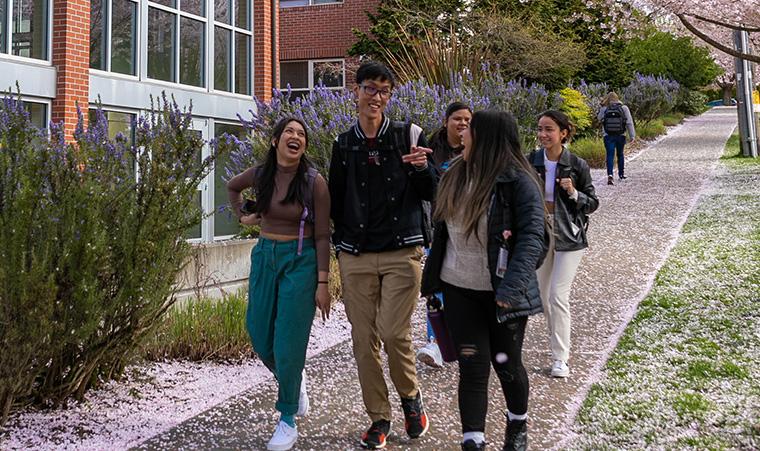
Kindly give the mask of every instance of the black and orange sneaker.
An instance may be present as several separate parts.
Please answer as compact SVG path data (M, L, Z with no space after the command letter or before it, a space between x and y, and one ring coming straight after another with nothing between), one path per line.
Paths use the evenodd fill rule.
M423 407L420 391L414 399L401 399L405 418L405 428L409 437L413 439L423 436L427 431L429 427L428 418Z
M369 429L362 435L361 442L362 446L368 449L383 449L386 445L386 439L390 432L390 421L381 419L372 423Z

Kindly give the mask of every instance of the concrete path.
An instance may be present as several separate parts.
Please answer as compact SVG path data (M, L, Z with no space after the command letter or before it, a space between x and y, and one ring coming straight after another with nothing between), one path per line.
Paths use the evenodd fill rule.
M563 381L547 376L550 363L544 318L540 315L531 318L524 350L524 361L530 377L530 449L563 448L572 438L570 425L591 384L600 377L603 365L639 301L648 291L655 275L674 242L682 225L703 189L708 187L713 169L736 122L735 108L717 108L699 117L691 119L626 164L627 181L607 187L605 171L592 171L602 207L591 216L589 236L591 246L583 260L572 291L572 338L571 377ZM349 340L334 347L307 361L312 406L310 415L299 422L300 437L296 449L333 450L357 449L359 436L370 423L364 411ZM143 443L139 449L264 449L278 416L273 409L276 393L274 381L229 400L165 433ZM459 450L460 432L456 390L458 377L455 363L441 370L419 366L419 376L432 425L428 435L411 443L403 433L403 415L398 405L388 449ZM491 403L489 408L487 436L491 449L500 449L503 438L505 404L494 374L491 380ZM422 344L424 332L424 310L421 304L414 317L416 344Z

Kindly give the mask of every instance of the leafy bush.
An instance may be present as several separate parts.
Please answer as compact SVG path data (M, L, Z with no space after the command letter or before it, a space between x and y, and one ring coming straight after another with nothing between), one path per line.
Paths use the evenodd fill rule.
M622 100L629 108L634 119L640 126L644 126L655 119L673 110L676 103L680 88L680 86L677 82L662 77L648 76L637 74L633 81L625 88L622 91Z
M583 94L577 90L568 87L561 90L560 92L563 102L560 110L567 114L572 122L576 127L579 133L583 133L591 127L592 123L592 117L591 119L592 110L587 104Z
M572 141L569 148L571 152L584 159L588 163L591 168L602 168L606 167L606 152L603 140L597 137L593 137L591 138L582 138Z
M681 89L677 97L676 103L674 107L675 111L683 113L687 115L697 115L705 112L708 108L706 105L708 98L706 95L700 92L686 89Z
M648 140L656 138L666 133L666 129L663 123L662 119L656 119L645 124L637 126L637 137L643 139Z
M670 126L674 126L678 125L683 122L684 114L679 112L670 113L665 115L661 118L663 125L667 127Z
M508 111L514 114L524 138L530 143L534 138L537 114L547 109L560 107L561 99L558 94L552 94L540 85L517 80L507 81L488 66L483 66L479 82L475 82L472 76L452 75L449 87L433 84L420 80L404 83L396 87L386 109L386 114L393 120L412 121L421 126L427 133L431 133L443 124L446 106L454 101L462 101L476 110L492 108ZM320 86L304 97L293 98L288 91L275 91L272 100L267 104L256 99L258 114L249 119L240 118L244 126L250 130L251 139L244 143L234 143L235 137L226 138L233 142L230 161L226 168L227 178L251 166L263 156L269 146L269 136L274 125L280 119L290 115L303 119L309 132L309 156L323 175L327 175L332 146L337 135L349 129L356 120L355 106L353 94L346 90L334 91Z
M157 110L137 120L135 146L129 145L123 134L110 141L105 118L100 111L96 122L85 131L81 112L73 146L65 143L61 127L53 125L49 138L32 125L26 112L18 99L6 97L0 106L0 244L0 382L0 420L5 420L12 407L19 403L60 404L72 395L80 399L86 390L102 380L119 376L141 340L154 328L162 314L172 305L175 278L193 250L183 238L184 231L200 222L202 214L195 204L198 183L207 175L212 159L198 159L203 140L190 130L191 116L164 98Z

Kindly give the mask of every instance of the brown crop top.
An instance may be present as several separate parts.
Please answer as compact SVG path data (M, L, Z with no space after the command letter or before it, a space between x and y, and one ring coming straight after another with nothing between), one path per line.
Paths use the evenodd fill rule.
M299 232L299 228L303 207L298 203L281 204L287 193L288 188L296 173L297 167L286 168L278 165L275 177L275 188L269 210L261 219L260 227L262 232L274 234L297 236ZM319 271L329 271L329 223L330 201L327 184L324 178L318 174L314 181L313 201L314 205L314 224L306 222L304 232L304 237L314 237ZM240 207L243 201L241 192L255 184L255 168L251 167L244 172L235 176L227 182L228 195L233 212L240 218Z

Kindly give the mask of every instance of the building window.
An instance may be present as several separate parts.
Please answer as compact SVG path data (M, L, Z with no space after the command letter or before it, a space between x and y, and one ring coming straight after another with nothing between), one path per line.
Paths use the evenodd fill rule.
M317 86L322 85L331 89L340 89L344 88L345 69L344 64L344 60L309 60L305 61L292 61L282 62L280 66L280 85L283 90L289 86L295 96L303 96L313 89Z
M229 203L226 185L226 172L225 168L230 160L230 156L226 154L219 157L215 160L213 173L214 187L214 233L215 237L226 238L237 234L240 229L236 214L229 210ZM226 124L217 122L214 126L214 136L217 138L226 133L237 136L241 140L246 139L246 132L245 128L238 124Z
M0 53L8 53L19 56L44 60L48 60L48 47L49 25L48 17L49 11L49 0L0 0Z
M341 0L280 0L280 7L283 8L295 7L304 6L313 6L318 5L340 3L344 2Z
M249 96L251 92L251 43L252 39L251 12L251 0L214 0L214 90L232 92Z
M206 19L205 0L157 0L151 2L148 11L147 73L149 78L201 87L205 87L206 83L205 63L206 59L205 37L206 31Z
M47 117L48 105L43 103L39 103L26 101L23 101L23 107L26 109L30 116L30 120L34 126L40 129L46 130L48 126L48 119Z
M136 75L137 10L137 2L133 0L90 0L90 67L96 69L115 72L130 75ZM109 23L111 28L110 43L108 41L108 35Z
M104 116L108 124L108 137L113 140L119 132L125 137L130 145L134 145L135 139L135 133L134 126L136 119L136 115L132 113L119 112L115 111L109 111L103 110ZM88 119L91 126L96 123L98 118L97 109L91 108L88 112Z

